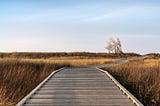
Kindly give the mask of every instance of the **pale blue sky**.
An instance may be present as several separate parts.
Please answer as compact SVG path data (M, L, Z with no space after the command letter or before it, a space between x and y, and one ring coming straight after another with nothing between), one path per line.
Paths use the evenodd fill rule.
M26 51L31 51L35 52L42 51L52 52L65 51L77 51L100 52L105 52L105 43L109 37L119 37L122 42L124 52L136 52L142 54L152 52L160 52L160 4L159 0L1 0L0 3L0 52Z

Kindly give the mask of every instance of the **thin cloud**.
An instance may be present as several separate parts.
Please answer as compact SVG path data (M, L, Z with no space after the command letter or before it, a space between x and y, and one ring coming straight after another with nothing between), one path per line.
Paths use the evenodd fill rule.
M125 8L121 9L115 10L109 13L108 13L98 16L91 17L83 20L85 22L89 22L98 21L111 18L123 15L127 13L129 13L127 12L131 9L129 8Z
M127 15L127 17L132 15L136 15L137 17L137 15L141 17L145 18L145 15L148 14L152 13L153 11L151 10L155 10L159 9L159 7L154 5L149 5L151 6L146 5L140 6L142 5L136 5L134 6L126 7L118 9L115 10L108 13L103 14L98 16L94 16L89 18L84 19L83 22L94 22L106 20L108 19L108 20L116 18L116 19L119 18L124 17L124 19Z

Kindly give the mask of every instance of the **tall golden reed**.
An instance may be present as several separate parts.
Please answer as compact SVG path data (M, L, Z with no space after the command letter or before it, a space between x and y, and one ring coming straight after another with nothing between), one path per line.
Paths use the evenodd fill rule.
M113 65L104 69L108 70L120 83L121 83L133 94L146 106L160 106L160 59L145 59L147 60L134 61L119 65Z

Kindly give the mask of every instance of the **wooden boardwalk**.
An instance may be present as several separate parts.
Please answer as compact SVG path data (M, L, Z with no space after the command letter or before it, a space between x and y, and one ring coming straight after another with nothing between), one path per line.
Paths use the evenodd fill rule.
M106 74L93 67L89 67L91 68L66 68L51 75L38 87L28 96L21 101L17 106L67 106L96 106L94 105L101 106L135 106L135 105L115 84Z

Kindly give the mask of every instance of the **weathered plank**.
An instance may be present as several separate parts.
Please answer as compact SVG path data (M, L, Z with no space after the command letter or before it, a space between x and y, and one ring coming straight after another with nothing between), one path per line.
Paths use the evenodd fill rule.
M78 100L75 96L75 98L67 99L66 98L62 99L32 99L28 100L26 104L28 103L29 104L38 104L36 103L45 104L59 104L63 102L64 103L69 103L67 102L75 104L79 103L82 104L102 104L100 103L106 104L110 104L116 102L122 104L122 103L126 104L124 103L129 103L131 102L126 99L106 99L108 100L104 99L90 98L85 99L87 98L78 98Z
M126 104L122 103L111 103L105 104L101 103L95 104L90 103L86 104L72 103L73 102L69 103L70 102L66 103L63 103L63 102L59 104L58 103L56 104L24 104L24 106L133 106L133 104L131 103L124 103Z
M86 87L84 86L80 87L82 86L78 87L72 86L67 87L61 86L63 87L42 87L40 90L46 91L45 90L49 91L60 90L76 90L74 89L79 90L115 90L118 88L114 87Z
M105 99L119 99L117 98L122 99L124 98L126 99L128 98L124 95L111 95L113 94L109 95L93 95L95 96L91 95L84 95L80 94L82 95L76 95L77 100L79 98L86 98L86 99L90 98ZM38 94L37 96L36 94L32 96L32 98L39 99L48 99L46 98L50 99L54 99L53 98L59 99L63 98L64 100L64 98L69 99L73 98L73 99L75 98L71 95L42 95Z

